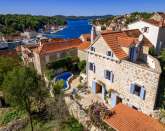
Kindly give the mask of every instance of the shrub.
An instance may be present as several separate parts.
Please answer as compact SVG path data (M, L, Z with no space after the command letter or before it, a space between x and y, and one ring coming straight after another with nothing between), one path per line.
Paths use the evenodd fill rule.
M104 119L111 116L112 114L113 116L113 112L111 111L106 107L102 104L98 103L92 103L94 104L90 105L89 110L88 112L93 125L95 125L95 126L100 128L104 130L114 130L112 129L108 126L108 125L103 122L103 118Z
M67 120L69 121L67 121L63 123L62 122L61 129L61 130L66 131L83 131L83 126L73 117L72 117Z
M54 70L52 69L46 69L44 72L48 80L52 80L54 76Z
M60 94L62 88L63 90L64 86L64 81L62 80L58 80L60 81L55 82L55 84L53 84L53 89L55 94Z
M81 72L85 72L86 62L84 59L82 62L81 60L78 64L78 67Z
M78 89L82 89L83 87L80 83L77 87Z
M22 115L23 117L24 112L23 111L11 110L7 112L2 115L0 119L0 124L6 124L12 121L13 120L15 120L21 118Z
M154 47L149 49L149 54L153 56L154 56L158 55L156 53L156 51Z
M47 64L47 68L50 69L54 69L55 70L61 68L67 68L65 69L70 70L75 66L76 62L77 64L79 60L78 57L73 57L67 56L69 57L66 57L62 59L52 62Z

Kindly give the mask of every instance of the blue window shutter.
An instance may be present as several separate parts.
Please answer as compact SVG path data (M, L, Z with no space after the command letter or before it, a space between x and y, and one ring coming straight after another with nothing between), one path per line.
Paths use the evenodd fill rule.
M132 47L130 47L129 54L130 59L133 60L133 56L134 48Z
M95 95L96 91L96 82L94 81L92 81L92 91Z
M134 47L133 56L133 62L135 62L137 58L137 57L138 53L137 55L138 47Z
M144 87L141 87L140 96L144 101L145 98L145 94L146 92Z
M113 92L111 95L111 103L112 109L116 104L116 96Z
M135 86L134 88L134 84L131 84L130 91L131 94L133 94L134 90Z

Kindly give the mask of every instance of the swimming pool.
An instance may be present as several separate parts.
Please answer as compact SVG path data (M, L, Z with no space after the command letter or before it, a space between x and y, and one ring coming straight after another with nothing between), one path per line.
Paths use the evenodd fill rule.
M69 79L74 75L70 72L65 72L63 73L62 73L58 75L54 78L55 81L62 80L64 80L64 90L68 89L69 87L69 82L68 84Z

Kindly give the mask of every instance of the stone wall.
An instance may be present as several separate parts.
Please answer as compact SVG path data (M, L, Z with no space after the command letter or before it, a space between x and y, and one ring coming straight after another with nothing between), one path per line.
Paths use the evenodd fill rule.
M89 116L83 109L81 109L80 105L78 103L77 104L75 100L73 100L69 97L65 97L65 102L68 108L70 114L80 122L84 127L90 131L102 131L102 130L98 128L91 124Z
M147 114L151 114L152 113L155 106L155 102L157 93L159 79L160 73L162 71L156 71L150 68L146 65L143 65L135 64L131 62L125 60L119 61L115 61L93 54L89 54L88 57L88 62L92 62L95 63L96 68L96 72L94 74L92 71L88 70L87 69L88 86L92 88L92 82L93 80L100 81L105 84L106 87L105 87L108 92L111 88L112 89L118 93L121 98L123 98L122 102L129 105L130 106L134 106L138 108L141 111ZM139 97L130 93L130 87L132 83L135 83L144 87L146 91L145 100L143 100ZM114 74L114 82L112 83L108 80L104 78L104 70L108 70L113 72Z
M87 51L83 50L78 50L78 56L81 61L83 60L87 60Z
M39 55L39 54L35 52L33 53L34 55L34 59L33 61L35 68L39 74L42 74L45 68L46 68L46 64L50 62L53 62L59 59L61 59L68 56L73 56L73 57L78 55L77 49L75 48L71 48L73 49L69 49L61 51L51 53L43 55Z

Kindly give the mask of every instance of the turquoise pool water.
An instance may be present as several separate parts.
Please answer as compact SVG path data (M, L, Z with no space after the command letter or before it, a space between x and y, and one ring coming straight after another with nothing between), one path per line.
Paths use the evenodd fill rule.
M70 86L69 85L68 83L69 77L70 79L73 74L70 72L66 72L62 73L58 75L55 77L55 81L62 80L64 81L64 89L66 89Z

